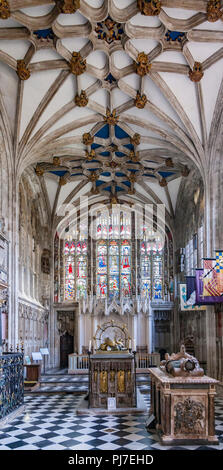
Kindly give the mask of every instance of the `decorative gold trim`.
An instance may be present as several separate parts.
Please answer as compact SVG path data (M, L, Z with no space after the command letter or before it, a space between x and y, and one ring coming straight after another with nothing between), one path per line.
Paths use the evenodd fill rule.
M119 370L117 374L118 390L119 393L124 393L125 391L125 372L123 370Z
M144 108L147 102L147 98L145 94L142 94L142 96L138 90L135 100L135 105L137 108L142 109Z
M7 20L11 15L10 7L8 1L6 0L1 0L0 3L0 19Z
M146 16L157 16L160 14L161 10L161 1L159 0L152 0L149 2L146 0L137 0L137 5L141 13L142 14Z
M100 372L100 392L103 393L107 393L108 391L108 376L107 371L104 370Z
M30 71L27 66L24 60L18 60L17 63L17 74L21 80L28 80L26 79L30 78Z
M137 57L137 62L134 63L134 67L136 72L139 76L144 76L148 74L151 69L151 65L152 66L149 62L148 57L148 55L143 52L140 52Z
M194 64L193 69L193 70L190 69L189 73L189 77L192 82L200 82L204 74L202 70L202 65L201 63L196 61Z
M215 22L222 18L223 16L223 11L221 11L221 2L218 0L209 0L207 4L207 20L210 22Z
M84 133L82 136L82 140L83 144L87 145L91 145L94 141L94 136L93 136L89 133Z
M81 52L75 52L75 50L72 54L72 56L69 66L70 64L70 71L75 75L80 75L84 73L86 69L86 59L83 59L80 53Z
M61 13L66 14L71 14L76 12L80 7L80 0L56 0L56 4Z
M87 106L88 102L88 98L85 91L83 90L82 89L80 95L76 94L74 101L75 99L75 104L80 107L84 107Z

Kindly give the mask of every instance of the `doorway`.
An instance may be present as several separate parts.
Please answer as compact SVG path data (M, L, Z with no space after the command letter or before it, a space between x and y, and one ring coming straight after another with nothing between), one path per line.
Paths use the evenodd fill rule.
M74 337L67 332L65 334L60 336L60 368L65 369L63 368L68 368L68 356L74 352L74 345L73 347L74 341Z

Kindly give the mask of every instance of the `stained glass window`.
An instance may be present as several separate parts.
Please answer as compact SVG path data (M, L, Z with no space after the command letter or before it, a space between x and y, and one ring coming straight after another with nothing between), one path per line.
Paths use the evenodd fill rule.
M73 240L65 240L64 247L64 264L65 268L64 273L65 280L64 285L65 285L64 292L64 300L67 301L80 298L86 295L87 289L87 245L86 241L79 241L77 242Z
M129 212L121 212L114 210L111 213L99 214L97 220L97 296L101 298L109 297L110 298L124 296L129 296L131 293L131 242L127 239L131 237L131 217Z
M141 260L140 264L141 272L141 295L144 297L148 297L151 299L163 299L163 248L161 243L157 240L153 241L141 241Z

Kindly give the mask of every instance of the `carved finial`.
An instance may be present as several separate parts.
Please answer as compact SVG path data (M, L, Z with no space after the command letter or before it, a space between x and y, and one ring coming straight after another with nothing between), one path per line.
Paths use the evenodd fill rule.
M75 99L75 104L80 107L84 107L87 106L88 102L88 98L85 91L83 90L82 89L80 95L76 94Z
M174 165L172 159L173 158L167 158L165 161L166 166L170 168L174 167Z
M134 67L136 72L139 76L145 76L150 71L151 67L151 65L148 60L148 55L143 52L142 52L138 54L137 58L137 62L134 63Z
M94 136L93 136L89 133L84 133L82 137L83 144L86 145L92 145L92 144L94 141Z
M168 183L167 182L165 178L163 178L159 181L159 185L162 187L166 187Z
M222 18L223 16L223 11L221 11L221 1L217 0L209 0L207 4L207 20L210 22L215 22Z
M133 189L132 187L128 189L128 194L130 195L134 195L135 194L135 190L133 186Z
M195 82L199 82L202 78L204 74L202 70L202 64L199 62L195 62L193 68L193 70L190 69L189 73L189 77L191 81Z
M43 176L44 172L44 168L40 167L42 166L37 165L35 169L35 172L37 176Z
M9 4L7 0L4 0L0 1L0 19L7 20L10 16L11 14Z
M70 67L71 73L73 73L75 75L80 75L84 73L86 69L86 60L82 58L80 52L74 52L73 51L72 56L70 63Z
M147 102L147 98L145 94L142 94L142 96L138 90L135 101L135 106L140 109L143 109L145 106Z
M117 122L119 118L120 117L116 116L116 110L113 110L112 112L107 108L106 112L106 116L104 116L104 120L107 124L111 125L115 125Z
M136 146L140 144L140 134L136 133L132 136L134 137L130 137L130 141L132 145Z
M61 13L67 14L71 14L76 12L80 7L80 0L56 0L56 4L59 9Z
M27 66L24 60L18 60L17 63L17 74L21 80L27 80L30 76L30 71Z
M94 159L96 154L95 155L95 151L93 148L89 153L86 149L86 157L88 161L90 161Z
M160 14L161 8L161 1L159 0L137 0L137 5L141 13L142 14L148 16L157 16Z

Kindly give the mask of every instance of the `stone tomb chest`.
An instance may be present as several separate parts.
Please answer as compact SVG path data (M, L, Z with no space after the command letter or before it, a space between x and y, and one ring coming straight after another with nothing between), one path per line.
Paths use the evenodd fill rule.
M108 401L108 397L116 397L116 408L123 408L136 407L136 396L135 377L134 354L127 352L107 352L105 353L97 353L91 356L90 357L90 368L89 373L90 377L89 390L89 408L103 408L107 409Z
M218 381L205 375L196 358L187 354L183 345L180 353L169 355L167 354L166 361L162 361L160 368L149 369L151 380L151 406L150 415L155 416L155 425L161 441L165 445L186 444L218 444L218 440L215 435L214 414L214 399L216 392L215 388Z

